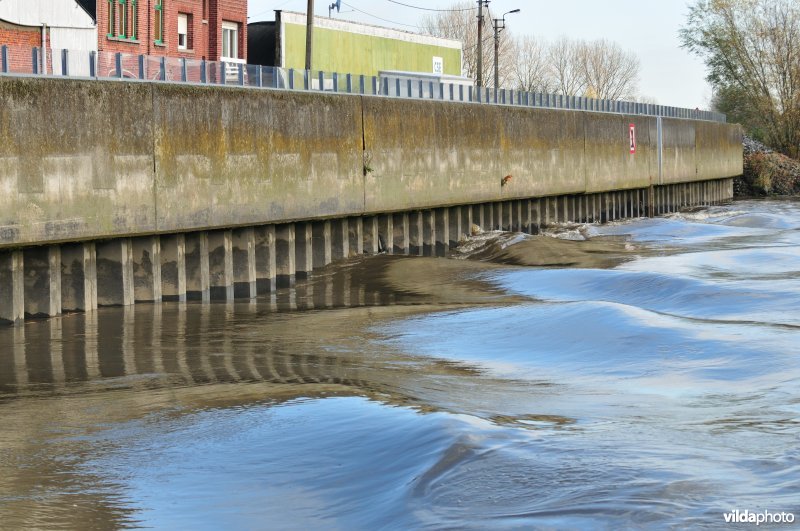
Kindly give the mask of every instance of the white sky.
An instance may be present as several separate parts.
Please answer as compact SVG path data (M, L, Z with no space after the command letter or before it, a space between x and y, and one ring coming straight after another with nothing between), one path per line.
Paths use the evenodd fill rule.
M685 22L687 10L687 0L567 0L562 2L551 0L491 0L490 7L495 15L518 8L522 12L506 16L506 27L518 35L530 34L550 41L562 35L574 38L592 39L604 38L618 42L623 48L634 51L641 60L640 94L661 104L690 108L708 108L712 90L705 80L705 68L702 62L680 47L678 31ZM350 20L414 31L421 18L431 12L402 6L386 0L343 0L340 14L333 13L335 18ZM274 9L305 12L308 0L249 0L249 21L274 20ZM453 0L398 0L403 3L426 8L447 8L453 4ZM329 6L334 0L315 0L315 15L327 16Z

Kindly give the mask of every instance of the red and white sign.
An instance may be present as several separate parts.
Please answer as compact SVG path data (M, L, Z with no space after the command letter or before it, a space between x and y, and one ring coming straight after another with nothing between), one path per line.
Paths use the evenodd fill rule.
M630 153L635 155L636 151L636 135L635 124L629 124L629 135Z

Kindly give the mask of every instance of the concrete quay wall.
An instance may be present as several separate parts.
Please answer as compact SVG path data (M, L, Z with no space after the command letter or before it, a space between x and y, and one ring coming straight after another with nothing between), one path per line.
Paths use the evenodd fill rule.
M737 125L632 115L359 96L113 81L0 77L0 248L19 248L63 242L87 241L362 216L563 195L592 194L729 178L742 173L741 131ZM636 153L630 153L629 125L636 126ZM503 186L500 181L509 174L513 177Z

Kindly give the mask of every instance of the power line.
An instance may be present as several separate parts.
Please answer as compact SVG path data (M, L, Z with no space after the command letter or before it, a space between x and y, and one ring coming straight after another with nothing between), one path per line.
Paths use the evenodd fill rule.
M404 3L394 0L386 0L389 2L403 6L415 9L427 11L442 12L449 12L472 11L478 9L474 7L470 8L450 9L440 9L420 7Z
M397 25L405 26L417 29L420 29L420 27L415 25L407 24L383 18L364 11L356 7L345 2L340 2L344 5L353 9L354 10L371 17L382 21Z

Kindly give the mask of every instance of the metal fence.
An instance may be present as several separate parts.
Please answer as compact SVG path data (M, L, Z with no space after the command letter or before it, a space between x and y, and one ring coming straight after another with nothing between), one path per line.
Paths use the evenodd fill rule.
M106 52L59 50L32 48L2 45L0 49L0 75L64 76L103 79L122 79L161 82L230 85L264 89L319 91L331 93L359 94L401 98L424 99L559 109L568 109L692 119L726 123L726 115L717 112L635 102L481 87L424 80L406 79L395 76L367 76L318 71L308 71L247 64L240 60L212 61Z

